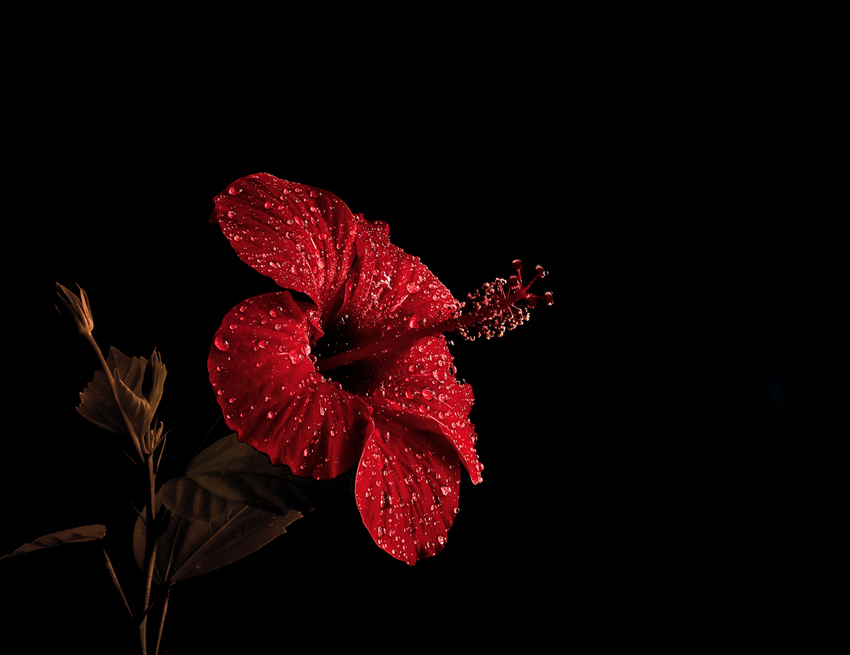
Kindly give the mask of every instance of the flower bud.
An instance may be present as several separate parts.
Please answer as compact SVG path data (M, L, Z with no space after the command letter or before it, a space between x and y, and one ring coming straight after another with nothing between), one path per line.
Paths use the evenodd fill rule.
M79 297L61 284L57 283L57 294L60 300L74 321L78 331L83 335L90 335L93 329L93 320L89 303L86 293L82 288L78 286L80 293ZM57 305L56 310L62 313Z

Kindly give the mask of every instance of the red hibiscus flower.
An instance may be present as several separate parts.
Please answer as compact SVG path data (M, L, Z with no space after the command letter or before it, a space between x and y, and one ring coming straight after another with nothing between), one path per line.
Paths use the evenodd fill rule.
M477 485L483 468L475 452L476 433L468 417L474 400L470 385L458 383L444 333L454 331L472 339L476 334L489 337L522 322L537 299L521 281L518 261L516 276L488 286L462 305L417 258L390 244L388 225L355 215L333 194L259 173L239 180L216 198L213 216L242 260L286 289L245 300L227 314L214 338L208 362L210 379L227 423L245 441L297 474L329 479L356 466L355 496L363 521L377 544L395 557L410 564L441 551L457 510L462 464Z

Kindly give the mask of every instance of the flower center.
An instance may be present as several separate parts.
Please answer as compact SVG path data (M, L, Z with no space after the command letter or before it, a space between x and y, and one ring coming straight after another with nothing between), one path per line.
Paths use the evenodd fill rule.
M418 328L411 322L411 329L388 339L355 348L320 359L316 364L317 371L323 372L367 358L381 355L408 346L418 340L448 332L458 332L464 339L473 340L479 337L488 339L502 335L527 321L531 310L542 300L551 306L554 297L550 291L541 296L530 292L531 285L547 274L541 266L536 267L534 276L530 282L523 284L521 273L523 266L521 260L514 260L512 264L516 273L507 280L501 278L486 284L479 290L468 295L466 302L462 303L460 311L444 322Z

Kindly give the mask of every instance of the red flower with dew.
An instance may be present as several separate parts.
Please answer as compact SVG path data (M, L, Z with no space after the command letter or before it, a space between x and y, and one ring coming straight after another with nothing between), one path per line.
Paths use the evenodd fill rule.
M442 550L458 507L461 463L477 485L482 471L475 449L476 433L468 417L474 400L470 385L459 383L444 333L456 332L467 338L490 337L523 322L538 299L521 280L519 262L514 262L516 276L490 284L461 304L420 261L388 242L389 226L356 215L332 193L258 173L238 180L217 197L211 221L217 222L242 260L286 290L257 296L240 303L227 314L215 336L208 362L210 379L227 423L245 441L297 474L322 479L332 478L356 466L355 497L364 523L378 546L409 565Z

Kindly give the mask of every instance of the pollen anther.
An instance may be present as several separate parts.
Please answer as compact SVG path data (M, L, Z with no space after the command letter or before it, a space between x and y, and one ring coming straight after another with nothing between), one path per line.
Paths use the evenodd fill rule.
M530 320L530 310L537 305L538 300L545 300L550 306L553 302L553 294L549 292L542 296L529 293L529 289L538 278L545 277L546 273L542 266L536 266L534 277L527 285L523 285L521 271L523 266L521 260L513 260L512 265L516 273L507 280L500 278L486 284L480 289L468 295L466 302L462 302L458 332L466 339L471 341L481 337L488 339L501 336Z

